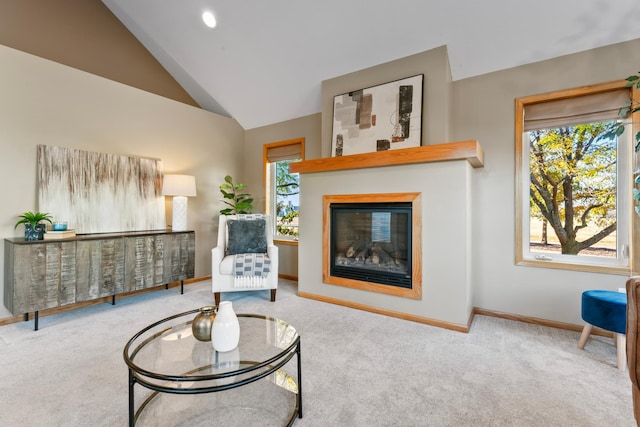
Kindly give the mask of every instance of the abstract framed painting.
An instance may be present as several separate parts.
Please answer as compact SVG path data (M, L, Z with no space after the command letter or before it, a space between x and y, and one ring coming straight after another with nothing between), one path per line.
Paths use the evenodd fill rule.
M166 229L164 198L162 192L163 169L161 160L122 155L91 152L63 147L38 145L37 159L38 165L38 210L50 213L56 221L64 221L79 234L153 230Z
M332 156L339 156L420 146L422 131L422 110L423 74L334 96L332 144Z

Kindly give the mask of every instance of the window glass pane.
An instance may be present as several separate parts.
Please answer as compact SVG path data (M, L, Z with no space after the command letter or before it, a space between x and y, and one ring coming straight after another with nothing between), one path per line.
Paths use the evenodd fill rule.
M285 236L296 239L298 238L299 189L299 174L293 174L289 173L289 164L294 161L299 161L300 159L295 160L286 160L275 162L275 175L274 190L275 195L274 199L275 205L273 209L275 213L276 227L276 236Z
M618 156L618 138L605 136L616 121L608 121L545 129L532 130L524 135L529 145L529 250L532 254L541 253L614 258L618 256L617 228Z

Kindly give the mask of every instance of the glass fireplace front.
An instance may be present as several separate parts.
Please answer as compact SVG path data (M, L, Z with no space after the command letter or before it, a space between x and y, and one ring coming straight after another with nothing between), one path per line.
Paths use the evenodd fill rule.
M412 203L349 203L331 204L330 257L330 272L332 276L411 289L412 268L411 261L411 237Z

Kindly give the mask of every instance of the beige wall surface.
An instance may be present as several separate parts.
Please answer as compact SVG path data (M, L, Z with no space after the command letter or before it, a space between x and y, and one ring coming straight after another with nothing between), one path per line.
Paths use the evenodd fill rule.
M298 244L280 244L276 241L276 245L279 249L279 265L278 263L279 274L287 278L299 278L298 267L299 262L298 253Z
M472 139L478 139L485 152L485 167L473 171L469 179L472 191L468 195L471 207L468 257L457 261L469 264L466 295L472 295L472 305L487 309L558 321L580 324L580 293L587 289L618 289L624 282L624 276L514 266L514 99L523 96L620 79L636 72L640 63L640 39L628 42L450 83L446 48L437 49L348 75L345 87L328 86L323 96L324 115L317 114L244 132L235 121L7 48L0 45L0 146L2 150L0 173L3 179L5 202L0 208L0 221L5 237L19 236L22 231L13 229L18 213L36 208L35 145L40 144L58 145L87 150L161 158L166 172L184 172L196 175L199 195L189 201L189 226L197 232L196 275L210 273L210 249L217 233L215 219L221 206L218 187L227 173L240 178L256 196L257 207L264 204L262 173L262 144L305 136L306 159L314 159L329 154L331 127L325 124L332 114L331 97L347 90L385 82L415 73L417 67L425 73L425 101L423 127L423 144ZM394 191L404 191L406 179L390 175L387 180Z
M250 129L245 131L245 142L244 153L246 169L244 178L244 182L255 199L254 208L255 212L264 212L265 206L265 196L263 158L263 145L271 143L301 138L305 138L305 159L312 159L321 157L320 126L321 114L315 114L267 126Z
M446 57L438 49L323 82L322 153L325 158L330 152L332 101L333 96L355 88L357 82L364 87L416 73L416 59L425 74L426 88L423 127L423 144L474 139L479 141L485 151L485 166L469 175L471 190L468 196L472 212L468 219L472 232L467 235L469 256L456 261L467 263L467 295L472 296L471 305L485 309L581 325L581 292L590 289L617 289L624 286L626 276L516 266L514 262L515 228L514 184L514 98L621 79L636 72L640 63L640 40L631 41L454 82L448 82ZM308 241L301 235L299 266L309 267L303 263L311 261L303 255ZM303 198L302 221L309 215L318 215L315 205L308 206ZM407 188L405 179L398 179L392 186L399 192ZM452 262L449 255L443 252L435 255L443 262ZM338 182L326 181L326 187L339 186ZM309 182L322 187L313 177ZM324 193L331 193L334 189L328 188ZM322 280L316 274L315 281ZM347 291L339 290L340 296Z
M466 161L444 163L411 165L333 172L302 174L299 267L299 290L303 292L461 325L466 325L471 310L470 263L468 259L471 233L468 220L471 210L467 175L473 174ZM361 194L394 192L420 192L422 196L423 215L422 252L422 300L414 300L326 284L322 283L322 196L330 194ZM449 142L450 86L450 73L446 46L435 49L324 81L322 85L322 157L330 157L334 96L355 90L419 74L424 74L422 124L422 145L428 145Z
M191 97L100 0L60 0L52 1L30 0L0 1L0 44L107 78L194 106L199 106Z
M333 108L334 96L356 90L366 88L420 74L424 74L423 87L422 133L422 145L428 145L449 142L450 84L451 78L446 45L431 50L327 80L322 82L322 157L330 157L332 144Z
M299 273L298 289L302 292L430 319L466 326L472 308L468 285L468 237L471 233L468 218L470 210L468 194L470 181L467 176L474 172L466 161L453 161L428 164L419 164L301 174L302 191L301 195ZM322 283L323 220L322 195L333 195L416 192L421 193L422 223L421 249L422 253L422 299L416 300Z
M320 124L321 120L321 114L315 114L268 126L250 129L245 132L245 146L244 150L245 160L245 173L243 183L247 184L248 189L255 198L254 207L254 212L264 212L265 206L265 189L263 163L263 145L270 143L301 138L305 138L305 159L321 158ZM290 245L279 245L279 273L291 277L298 277L298 246Z
M18 215L26 211L37 209L36 178L36 145L42 144L109 153L162 159L165 173L183 173L195 175L198 196L190 198L188 227L196 231L196 277L209 275L211 271L211 258L210 251L214 244L217 231L216 217L222 206L217 188L227 174L242 176L244 172L243 150L244 130L233 120L178 102L0 45L0 147L2 154L0 161L0 178L3 183L3 202L0 206L0 229L4 238L23 235L23 227L13 230ZM2 306L0 317L10 315ZM169 208L172 201L166 200Z
M472 255L473 267L474 306L492 310L577 324L581 324L581 292L590 289L603 289L616 290L624 285L626 276L526 267L514 265L515 217L515 201L514 100L519 97L623 79L639 70L640 64L640 39L459 81L453 83L453 109L452 136L454 140L477 138L485 151L485 168L478 169L473 181L473 194L474 202Z

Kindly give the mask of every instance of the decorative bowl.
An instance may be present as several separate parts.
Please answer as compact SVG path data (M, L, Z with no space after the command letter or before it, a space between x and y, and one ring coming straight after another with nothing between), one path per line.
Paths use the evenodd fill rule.
M53 225L53 231L63 231L67 230L67 222L54 222Z

